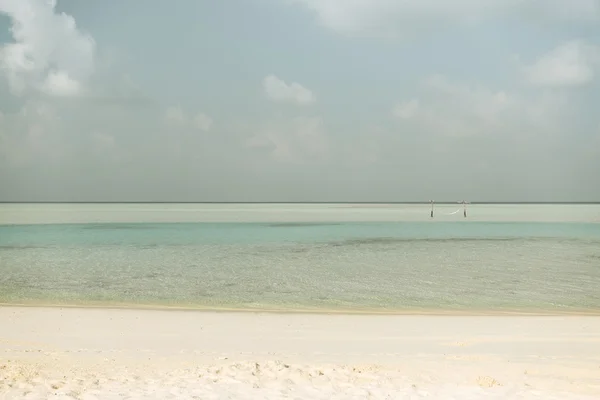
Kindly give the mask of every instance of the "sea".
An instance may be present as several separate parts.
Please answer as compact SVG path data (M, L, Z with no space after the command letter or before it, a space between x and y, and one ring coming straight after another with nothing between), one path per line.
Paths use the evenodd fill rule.
M600 313L600 204L466 204L466 211L462 204L436 204L432 218L429 204L24 204L0 204L0 303L7 305L40 305L175 308L185 309L393 313L430 312L452 313Z

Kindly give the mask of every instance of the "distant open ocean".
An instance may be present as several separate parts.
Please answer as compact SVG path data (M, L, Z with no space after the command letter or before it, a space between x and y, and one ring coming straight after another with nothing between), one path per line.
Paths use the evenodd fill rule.
M468 205L468 218L463 217L461 204L439 204L432 219L429 204L112 204L0 204L0 303L9 304L179 307L275 310L397 312L441 311L488 312L600 312L600 205Z

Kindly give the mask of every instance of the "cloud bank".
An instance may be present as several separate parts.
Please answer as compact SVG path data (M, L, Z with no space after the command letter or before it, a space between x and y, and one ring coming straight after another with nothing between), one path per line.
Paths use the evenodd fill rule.
M8 16L12 21L11 32L14 39L13 43L5 44L0 50L0 66L7 77L12 92L17 95L23 95L31 91L42 91L52 96L76 96L84 91L86 81L94 71L95 42L91 36L79 30L73 17L56 11L56 0L49 1L41 0L30 1L10 0L1 0L0 5L0 12Z
M504 0L443 2L431 0L278 0L244 3L239 15L218 26L211 23L231 11L222 2L181 1L181 11L166 19L160 5L148 2L145 19L136 18L138 9L129 3L107 2L100 9L91 4L33 0L0 0L0 30L0 127L0 200L127 201L396 201L467 198L473 201L600 201L600 119L596 110L600 97L600 0ZM266 15L258 29L249 29L246 22ZM162 21L166 26L158 33L154 21Z

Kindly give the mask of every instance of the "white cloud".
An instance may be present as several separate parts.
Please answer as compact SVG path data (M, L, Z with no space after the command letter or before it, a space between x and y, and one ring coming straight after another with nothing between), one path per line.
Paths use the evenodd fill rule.
M211 128L213 124L213 120L207 115L203 113L199 113L194 117L193 122L194 126L198 129L202 131L209 131Z
M281 120L272 121L264 128L258 129L259 133L251 137L247 142L248 147L266 150L271 158L277 161L282 162L302 163L308 160L323 160L326 156L328 152L328 140L325 131L323 119L314 117L298 117L288 120L279 119Z
M33 120L33 121L42 120L46 123L51 122L56 122L58 118L57 112L49 104L42 102L28 102L20 110L17 115L18 117L22 117L24 121Z
M75 96L82 92L81 84L77 81L70 78L66 72L62 71L54 72L54 71L49 73L49 74L41 89L46 93L52 95L68 97L69 96Z
M0 0L0 13L6 14L11 20L14 42L7 44L0 48L0 68L8 80L12 92L17 95L23 95L32 90L41 90L51 95L70 96L80 93L82 87L94 71L94 63L95 43L92 37L79 31L72 17L63 13L58 14L55 10L56 0Z
M175 106L170 106L172 107L168 107L165 113L165 117L168 122L181 125L187 123L187 118L184 113L181 107Z
M585 85L594 79L596 69L600 68L600 47L594 46L581 41L571 41L562 44L540 58L531 65L523 67L523 71L528 82L537 86L559 87L578 86Z
M37 161L44 160L50 163L58 162L68 147L67 143L63 141L60 128L61 120L57 112L51 105L41 102L27 102L17 111L5 114L0 124L0 131L4 131L0 138L0 147L2 147L0 161L4 158L12 166L23 166Z
M269 75L263 79L263 87L268 98L276 102L286 102L295 103L299 105L307 105L315 102L316 100L314 94L308 89L298 83L294 82L289 84L274 75Z
M0 0L0 11L8 15L13 26L14 43L0 45L0 103L4 105L0 114L0 186L5 197L17 193L25 199L46 199L49 192L58 198L77 194L88 199L160 198L167 193L174 199L262 199L295 190L299 182L321 182L310 189L294 192L311 199L323 199L324 193L341 198L401 199L412 196L428 198L433 189L447 197L471 196L468 191L496 200L498 195L524 199L571 195L560 182L582 181L573 198L584 196L584 183L598 181L600 143L592 108L598 94L593 91L538 90L511 83L500 65L480 75L473 68L473 57L480 59L482 65L496 60L489 51L501 57L511 38L496 47L493 37L482 38L487 44L476 54L456 54L450 69L470 78L470 83L456 82L438 75L425 80L411 93L411 84L396 75L428 70L431 58L416 50L404 71L380 69L382 76L374 81L370 68L350 71L354 82L332 82L333 100L344 107L326 107L328 113L315 117L293 105L314 105L319 94L283 75L259 76L259 97L289 104L267 120L258 120L264 106L243 108L252 97L224 105L218 101L205 109L191 108L191 104L205 104L216 92L189 93L184 85L171 85L168 97L176 96L170 108L159 105L164 89L151 82L140 88L122 74L139 72L122 70L135 64L120 56L107 66L94 61L95 45L90 37L79 32L71 18L55 11L53 2ZM598 17L596 2L553 0L495 0L417 1L301 0L312 7L325 26L343 34L403 36L435 31L432 26L489 22L494 26L505 24L528 30L532 24L519 18L536 18L543 22L565 20L585 22ZM518 67L535 84L549 86L570 86L588 83L598 72L589 43L571 42L538 59L530 58ZM532 48L573 30L549 27L519 48ZM350 44L355 54L385 55L387 50L359 40ZM73 102L32 95L38 92L56 96L85 95ZM398 97L389 100L389 91L377 88L382 81L392 82ZM124 55L138 44L124 40L114 54ZM333 60L330 68L353 68L342 60ZM213 122L212 109L229 117ZM13 99L11 92L23 95L23 99ZM592 43L593 28L585 32ZM220 172L217 180L212 171L218 166ZM212 85L205 90L216 90L223 85ZM96 21L101 25L110 12ZM156 93L157 101L144 93ZM152 65L140 59L141 67ZM202 187L188 184L201 181Z
M481 86L470 86L453 83L442 76L436 75L425 80L419 98L394 107L393 112L398 122L408 130L420 131L454 137L494 134L509 135L527 133L553 132L557 127L556 121L559 120L565 105L563 98L550 96L531 99L517 93L511 93L501 90L494 90ZM415 111L418 104L418 112Z
M392 114L396 117L402 119L408 119L414 117L417 113L419 109L419 99L413 99L412 100L400 103L398 103L394 106L392 110Z
M588 21L595 22L600 21L600 3L596 0L470 0L456 0L452 1L442 0L290 0L290 2L302 4L314 12L317 18L323 26L342 34L366 36L402 36L425 30L443 24L471 24L496 16L513 16L554 21L571 21L576 23Z
M165 114L165 118L168 123L178 126L191 128L206 132L210 130L213 124L213 121L211 117L203 112L199 112L193 117L188 116L180 106L172 106L167 108Z

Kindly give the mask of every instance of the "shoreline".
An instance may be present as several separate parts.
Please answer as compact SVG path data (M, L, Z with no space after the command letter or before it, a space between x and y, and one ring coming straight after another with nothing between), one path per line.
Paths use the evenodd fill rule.
M67 304L45 303L6 303L0 302L0 308L78 309L83 310L89 309L98 310L153 311L239 314L321 315L364 316L390 316L459 317L600 317L600 309L596 310L566 310L562 311L556 310L488 310L472 309L468 310L440 309L407 309L393 310L371 309L333 309L321 308L317 309L305 308L259 308L227 307L170 305L118 304Z

